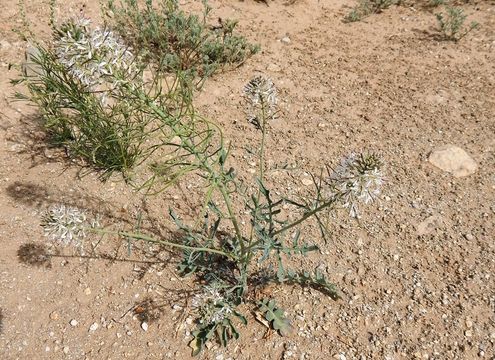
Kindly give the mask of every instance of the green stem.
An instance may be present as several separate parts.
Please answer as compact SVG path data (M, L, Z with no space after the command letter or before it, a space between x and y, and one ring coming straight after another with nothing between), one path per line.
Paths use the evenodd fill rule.
M233 208L230 197L223 181L218 181L218 188L223 197L229 214L229 218L233 226L241 248L241 258L244 258L245 252L245 248L241 231L236 217ZM217 173L213 170L204 157L200 156L197 152L193 151L195 147L187 138L181 138L185 146L187 146L192 154L197 157L203 167L212 177L216 181L219 177ZM167 115L155 104L149 101L141 94L139 94L142 101L144 101L159 117L167 118ZM229 257L238 259L232 255L216 250L216 252ZM172 123L170 126L175 133L179 133L177 129Z
M219 184L219 189L222 195L226 205L230 220L232 223L241 248L241 254L242 254L241 258L243 258L245 254L245 248L241 231L236 218L229 195L223 183Z
M262 119L262 137L260 146L259 161L260 162L259 167L259 175L260 181L263 185L264 175L264 150L266 134L266 124L267 120L266 117L265 104L262 96L260 96L261 106L262 111L261 115ZM250 249L253 238L254 233L254 229L252 226L250 232L248 248ZM257 202L259 203L261 192L259 188L256 196Z
M166 241L162 240L158 240L149 236L142 234L125 232L123 231L116 231L101 229L88 229L91 231L99 233L106 234L118 235L140 240L143 240L148 242L160 244L183 249L201 252L208 252L213 253L224 256L230 258L234 260L239 260L236 256L225 252L220 250L202 247L197 247L184 245Z
M326 202L312 210L304 214L301 218L290 224L289 224L282 228L272 233L272 236L275 236L294 227L298 225L317 213L332 205L337 201L337 197L335 197L330 200Z
M263 100L263 97L259 97L261 98L262 112L262 137L260 147L260 163L259 167L260 171L260 180L263 184L264 176L264 150L266 134L266 124L267 120L266 117L265 104ZM260 195L260 194L260 190L258 193L258 200Z

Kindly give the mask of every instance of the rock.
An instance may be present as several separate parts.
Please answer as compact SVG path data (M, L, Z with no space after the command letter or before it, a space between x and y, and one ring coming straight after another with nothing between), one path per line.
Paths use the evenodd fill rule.
M287 36L284 36L280 41L285 44L289 44L291 43L291 39Z
M447 172L452 173L454 177L464 177L473 174L477 169L477 163L462 149L453 145L445 145L432 151L429 156L429 162L433 165Z
M22 64L22 71L25 76L30 77L38 77L43 75L43 70L40 65L36 63L34 59L38 58L41 54L39 50L35 47L29 44L25 53L25 60Z
M468 233L463 236L467 239L466 240L470 241L474 240L474 236L472 234Z
M308 186L312 185L313 184L313 180L309 178L303 178L301 181L303 185Z
M445 219L442 216L438 215L432 215L420 223L416 225L416 232L418 236L421 236L426 235L431 233L435 230L440 227L445 223Z
M69 347L67 346L66 345L63 349L64 354L68 354L69 352Z
M49 316L51 320L55 321L59 319L59 315L57 311L53 311Z
M91 293L91 289L90 288L86 288L84 291L85 295L90 295Z
M147 322L142 322L141 324L141 328L145 331L149 330L148 329L148 325Z
M281 71L281 67L279 65L272 63L271 63L266 66L266 70L272 72L279 72Z
M95 323L92 324L89 329L90 332L93 332L97 330L99 326L99 324L95 322Z
M70 320L69 324L74 327L78 325L78 321L74 319L73 319L71 320Z

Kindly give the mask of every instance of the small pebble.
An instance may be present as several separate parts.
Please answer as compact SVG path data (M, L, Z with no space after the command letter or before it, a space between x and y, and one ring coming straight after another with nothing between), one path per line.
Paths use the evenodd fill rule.
M74 319L72 319L69 324L74 327L78 325L78 321Z
M313 180L310 178L303 178L301 181L303 185L308 186L312 185L313 184Z
M141 328L145 331L149 330L148 329L148 325L147 322L142 322L141 324Z
M89 331L91 331L92 332L97 330L99 326L98 323L94 322L96 323L94 323L90 326Z
M467 239L466 240L470 241L474 240L474 236L472 234L468 233L463 236Z

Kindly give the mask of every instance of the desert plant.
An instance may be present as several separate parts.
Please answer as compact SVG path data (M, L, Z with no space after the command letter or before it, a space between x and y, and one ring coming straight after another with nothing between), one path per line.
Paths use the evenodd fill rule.
M27 87L29 94L25 95L18 93L17 98L34 102L40 110L44 127L47 131L53 144L65 147L71 156L84 159L93 166L103 169L106 175L114 171L127 172L137 161L141 152L140 146L145 140L146 126L148 122L146 115L135 111L134 106L124 98L127 87L141 86L139 79L141 71L136 65L133 55L109 30L89 30L89 20L81 19L68 21L55 30L53 46L46 47L39 43L33 44L28 52L28 57L23 74L15 83L24 83Z
M268 188L265 167L266 140L272 119L277 116L277 92L272 80L262 76L254 77L244 88L248 121L261 133L258 154L259 167L255 184L244 183L237 178L235 169L229 166L229 149L218 126L197 114L193 105L189 86L180 86L182 80L173 81L178 85L163 95L161 90L162 78L158 75L148 84L141 80L142 68L138 59L108 30L91 30L86 20L72 20L55 29L54 47L46 47L36 44L33 58L20 81L27 85L30 100L38 106L44 118L47 130L71 152L91 163L101 166L107 173L131 169L135 162L147 160L154 153L160 155L150 163L151 178L142 185L149 191L157 193L188 176L198 175L204 189L204 198L194 222L188 224L170 208L170 215L182 234L182 241L173 242L155 238L144 233L98 229L81 210L62 206L49 211L42 223L48 236L63 243L78 243L77 239L86 237L86 231L120 235L128 241L142 240L179 249L183 255L177 269L183 276L194 275L200 279L203 287L192 303L198 320L190 344L194 355L199 353L207 342L215 338L224 346L239 337L238 324L248 322L243 309L250 304L276 330L283 335L291 331L290 322L273 298L258 298L252 290L271 282L309 286L334 299L340 298L337 289L321 271L295 268L291 264L291 257L319 250L315 244L306 243L300 226L313 220L323 235L327 235L327 222L324 217L338 208L346 208L352 217L359 217L359 204L372 202L379 194L383 179L380 158L373 154L349 154L334 168L313 177L314 189L310 197L297 199L276 195ZM283 208L290 215L282 217Z
M263 77L256 77L245 86L245 95L248 106L247 118L261 133L259 152L259 166L255 189L250 191L248 186L237 179L235 169L228 166L228 148L221 142L207 148L199 148L190 137L181 136L175 151L165 163L166 175L163 179L164 186L187 174L195 174L204 180L205 200L194 224L187 224L171 209L170 215L183 235L183 242L173 244L152 238L144 234L120 233L128 238L140 239L168 245L182 249L182 259L178 266L179 271L183 276L195 274L205 286L192 303L199 320L191 342L193 354L198 354L206 342L216 337L223 346L239 336L237 325L248 321L239 309L241 304L252 304L281 335L290 332L290 323L273 299L257 299L251 290L255 286L265 286L271 282L294 284L312 287L335 299L340 298L336 288L319 270L293 269L287 263L293 255L303 255L319 249L316 245L304 243L299 226L313 218L323 235L327 229L321 216L340 207L346 208L353 217L359 216L358 203L370 203L378 196L382 184L381 161L375 154L361 155L351 154L332 170L328 168L327 174L314 178L314 193L311 199L297 201L284 197L275 198L267 186L264 166L265 140L270 121L276 114L276 90L271 80ZM286 219L280 217L283 205L291 208L292 216ZM247 220L242 211L243 207L248 210ZM154 182L161 180L159 175Z
M473 21L468 27L464 27L464 23L467 17L463 12L462 8L456 7L446 6L446 13L437 13L436 16L439 26L441 32L445 40L455 41L456 42L463 38L471 31L478 28L479 24Z
M264 165L265 141L270 120L277 115L276 104L276 90L271 80L257 76L245 86L245 95L248 106L247 119L260 131L259 166L256 185L253 189L236 178L236 170L228 166L228 147L224 144L220 129L200 118L201 127L192 128L185 122L166 123L177 137L172 149L161 162L154 163L156 176L147 186L170 186L185 176L196 175L204 182L205 196L196 221L191 224L186 223L170 208L169 213L182 234L182 241L173 242L155 238L146 234L87 227L88 230L119 235L130 241L142 240L182 250L182 258L178 266L179 273L184 276L195 274L203 285L192 301L193 310L197 317L197 328L192 333L191 347L194 355L199 354L207 342L216 339L224 346L240 336L237 326L248 323L242 309L250 306L283 336L291 331L290 320L272 298L258 298L252 289L267 286L271 282L309 286L334 299L340 298L337 289L320 270L297 269L289 265L292 257L318 251L318 246L305 242L299 226L313 219L324 236L328 232L323 216L341 207L346 208L353 217L359 217L358 203L369 203L379 195L383 179L380 159L374 154L346 156L335 169L327 168L326 175L314 176L314 191L310 198L299 200L274 195L267 187ZM131 96L141 110L162 117L168 117L161 107L145 96ZM67 227L53 224L60 217L50 216L50 226L47 231L55 235ZM63 223L75 224L78 231L81 221L68 221L64 211ZM290 211L287 219L281 216L283 206ZM80 218L77 212L73 216Z
M162 145L168 142L175 135L164 132L164 122L176 122L181 116L181 108L191 101L190 86L179 86L190 80L176 73L169 86L164 87L162 78L158 74L150 82L145 83L142 76L144 65L122 41L119 36L107 29L91 28L88 19L71 19L54 29L53 42L47 46L33 40L21 78L13 82L26 84L28 94L17 93L17 98L31 101L38 106L45 128L53 145L65 147L70 158L85 160L83 164L101 170L102 177L106 178L115 172L123 173L125 180L131 180L131 170L145 160ZM135 98L143 98L160 106L165 115L158 117L145 109L142 101Z
M428 2L428 6L432 7L436 7L439 6L444 5L446 1L444 0L431 0Z
M204 0L204 8L202 17L186 13L180 9L177 0L159 0L156 8L151 0L146 0L143 8L137 0L124 0L117 6L113 0L109 0L105 11L113 28L134 48L143 50L146 58L164 70L173 72L178 70L189 72L194 76L198 76L202 79L206 78L225 65L239 66L249 57L259 51L259 46L250 44L244 37L235 33L236 21L219 19L219 25L211 26L207 23L211 9Z
M372 14L378 13L387 8L398 3L398 0L359 0L357 5L344 17L344 22L354 22L359 21L368 16Z

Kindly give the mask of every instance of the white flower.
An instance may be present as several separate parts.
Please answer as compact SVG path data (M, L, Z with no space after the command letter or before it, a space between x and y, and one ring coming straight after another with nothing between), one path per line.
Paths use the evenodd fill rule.
M63 205L59 205L52 208L43 216L42 225L45 232L45 236L50 236L52 240L60 242L66 245L72 244L80 245L86 237L86 228L94 228L99 226L98 220L96 219L88 221L86 213L78 208Z
M277 92L272 80L266 77L260 76L256 76L245 85L244 90L244 95L247 100L248 106L247 113L248 121L254 124L257 128L261 128L262 121L271 118L275 115L277 100Z
M375 154L367 155L351 153L350 155L341 160L341 162L334 170L330 177L330 182L333 186L332 196L336 196L340 197L343 207L349 209L350 216L355 217L359 217L358 206L359 202L366 204L371 203L379 196L383 182L383 175L381 171L381 161Z
M77 20L71 20L61 26L54 41L55 52L60 63L68 69L69 74L76 78L87 88L93 90L98 86L104 83L110 83L111 86L115 87L122 83L124 79L118 79L117 74L122 77L133 79L138 72L134 55L130 52L121 39L110 30L97 28L93 30L89 29L90 19L79 19Z
M271 106L275 106L277 101L276 89L271 79L263 76L259 75L250 80L244 87L244 93L247 98L254 104L265 103Z
M222 322L222 321L230 316L233 311L231 306L228 301L219 291L215 286L205 286L203 293L195 295L192 301L192 306L198 313L200 317L200 322L208 325Z

